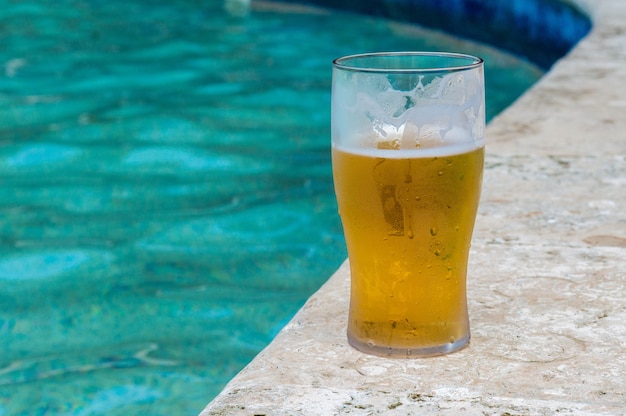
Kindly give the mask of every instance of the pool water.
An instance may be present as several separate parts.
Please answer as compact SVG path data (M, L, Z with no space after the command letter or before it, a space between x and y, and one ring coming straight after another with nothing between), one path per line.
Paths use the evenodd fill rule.
M196 415L224 384L263 348L306 300L344 260L346 253L333 193L329 145L330 60L340 55L377 50L452 50L480 55L486 58L488 117L496 115L543 74L537 67L500 51L425 29L368 17L257 1L249 11L237 1L55 0L0 0L0 277L0 415Z

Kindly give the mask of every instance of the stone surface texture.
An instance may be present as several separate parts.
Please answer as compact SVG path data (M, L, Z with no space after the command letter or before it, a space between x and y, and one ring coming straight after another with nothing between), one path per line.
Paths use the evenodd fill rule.
M483 192L470 258L468 294L472 331L471 346L451 355L425 359L401 360L369 356L352 349L345 339L350 271L346 262L310 300L276 338L206 408L200 415L595 415L626 415L626 3L621 0L574 0L593 20L593 31L551 69L541 81L488 125L488 147Z

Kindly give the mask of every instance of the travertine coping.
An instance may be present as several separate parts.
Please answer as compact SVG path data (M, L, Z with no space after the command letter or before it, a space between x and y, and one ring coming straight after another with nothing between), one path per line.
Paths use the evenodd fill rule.
M468 292L472 329L471 346L459 352L436 358L404 360L378 358L362 354L348 346L345 334L348 301L349 273L345 263L264 350L207 407L201 415L551 415L626 415L626 3L622 0L575 0L593 20L593 31L526 94L488 125L488 148L482 200L471 253Z

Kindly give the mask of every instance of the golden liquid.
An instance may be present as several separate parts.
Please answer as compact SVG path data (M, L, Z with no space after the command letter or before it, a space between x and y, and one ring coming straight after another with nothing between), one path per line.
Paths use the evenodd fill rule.
M352 279L348 336L351 343L359 349L394 355L420 354L419 350L436 352L439 347L469 340L469 325L466 300L466 271L471 238L480 194L484 156L483 147L464 153L446 156L419 158L381 158L370 155L348 153L333 147L333 168L336 193L349 255ZM386 151L384 156L395 155L394 151Z

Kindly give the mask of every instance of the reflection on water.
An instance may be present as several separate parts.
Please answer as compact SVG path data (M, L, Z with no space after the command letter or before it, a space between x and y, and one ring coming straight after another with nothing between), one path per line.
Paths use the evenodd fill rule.
M460 50L486 57L489 113L495 114L542 74L535 68L509 56L433 32L371 19L259 3L246 13L226 13L222 1L173 0L168 2L59 0L0 1L0 267L0 414L78 415L196 414L277 332L304 301L330 276L346 255L332 187L329 138L330 60L340 55L371 50L426 49Z

